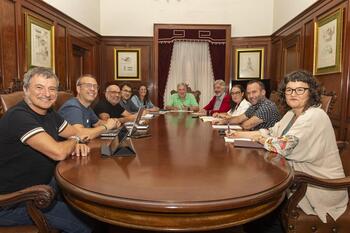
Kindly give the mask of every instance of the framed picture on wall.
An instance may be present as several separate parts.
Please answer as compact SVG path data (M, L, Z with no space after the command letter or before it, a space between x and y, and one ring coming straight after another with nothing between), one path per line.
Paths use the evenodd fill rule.
M264 48L242 48L240 49L236 49L235 66L235 75L236 79L263 79L263 74L264 74L263 70L264 64Z
M140 61L141 53L140 49L136 48L118 49L114 48L114 58L115 64L114 62L115 72L115 80L124 80L129 81L140 80L141 78L140 67Z
M54 71L54 26L51 24L43 21L28 14L26 14L26 47L27 55L26 53L27 61L27 65L28 69L35 66L39 66L43 67L50 68Z
M318 75L325 74L341 72L341 60L342 40L343 18L343 9L340 9L335 12L319 19L315 22L314 29L315 40L314 43L314 66L313 71L314 75Z

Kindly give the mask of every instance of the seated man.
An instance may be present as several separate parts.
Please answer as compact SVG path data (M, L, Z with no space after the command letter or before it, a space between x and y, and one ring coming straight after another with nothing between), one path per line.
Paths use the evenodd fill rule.
M97 104L94 109L95 113L99 116L100 119L105 120L109 119L110 118L116 118L122 123L129 121L133 121L135 117L135 116L124 109L120 104L120 89L118 85L114 84L111 84L107 86L105 93L105 99L100 100Z
M197 102L193 94L189 93L187 93L187 87L185 83L181 83L177 85L177 93L171 95L171 97L165 108L165 109L170 110L185 110L198 111L199 107Z
M247 83L247 97L249 101L252 105L246 110L246 112L238 116L235 116L227 119L215 120L211 123L216 124L228 124L226 123L235 124L240 124L243 129L248 130L257 130L263 128L268 128L274 126L274 124L280 120L280 115L276 105L271 101L265 97L265 93L266 93L264 85L261 81L253 80Z
M129 84L125 83L121 85L121 99L120 104L124 109L130 113L137 113L139 109L139 107L138 107L133 103L131 99L132 93L132 88Z
M76 129L67 123L52 107L57 98L57 93L59 81L56 75L49 69L40 67L36 67L29 70L24 76L23 82L24 100L19 103L4 114L0 121L0 146L1 150L0 169L0 194L5 194L14 192L35 185L44 184L48 184L52 185L54 189L57 188L53 176L57 161L63 160L73 154L77 156L87 156L89 152L89 147L84 144L79 144L80 138ZM64 232L82 232L86 233L91 232L90 227L83 220L84 216L75 211L66 204L63 200L57 199L50 207L42 211L46 217L50 226ZM28 214L24 203L16 206L11 206L8 208L0 208L0 226L22 225L33 224ZM61 138L68 139L63 141L59 141Z
M229 111L230 109L230 95L229 95L225 93L226 87L226 83L222 80L216 80L214 83L214 91L215 95L214 96L211 100L201 111L201 113L205 114L209 113L209 115L211 115L215 113L225 113Z
M60 107L59 112L62 117L79 130L84 133L88 135L92 139L98 137L102 133L106 131L120 126L120 122L115 119L109 119L105 121L99 120L99 119L91 108L90 106L95 99L97 95L98 91L98 85L95 78L90 75L83 75L76 81L77 98L72 98L67 101Z

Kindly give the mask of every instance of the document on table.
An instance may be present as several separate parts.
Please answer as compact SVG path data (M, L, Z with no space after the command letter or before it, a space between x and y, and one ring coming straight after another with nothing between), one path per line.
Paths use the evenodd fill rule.
M217 118L210 116L200 116L199 118L204 122L212 122L214 120L219 120L222 118Z
M225 136L224 138L225 142L227 142L232 143L236 141L234 140L247 141L253 141L251 139L247 138L230 138Z
M212 125L213 129L228 129L228 126L226 125ZM242 130L242 127L238 125L229 125L230 130Z
M153 119L155 117L154 114L147 113L147 115L146 113L143 117L142 115L142 119Z

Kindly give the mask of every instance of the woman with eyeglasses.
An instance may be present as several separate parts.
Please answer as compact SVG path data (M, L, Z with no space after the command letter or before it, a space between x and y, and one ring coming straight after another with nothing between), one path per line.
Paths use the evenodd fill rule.
M136 106L139 108L142 106L143 106L149 111L154 111L152 112L159 111L159 108L155 106L154 105L151 101L149 97L149 93L146 85L140 85L137 92L131 99L131 100L134 104Z
M248 132L232 132L227 136L234 137L244 137L252 139L264 145L265 149L280 154L286 158L295 171L300 171L319 178L323 178L332 179L345 177L336 142L335 134L330 120L326 112L320 107L320 89L318 83L311 74L305 71L295 71L285 76L279 86L279 90L281 101L289 110L280 121L275 124L272 128L258 131ZM307 215L317 215L325 223L327 214L335 220L341 216L345 211L348 203L347 189L334 191L323 188L308 186L305 195L298 205ZM261 230L270 224L265 224L263 220L247 225L247 232L271 232Z
M231 89L230 93L231 97L230 104L230 110L226 113L214 113L212 117L229 118L235 116L237 116L242 114L252 105L244 98L245 92L245 91L242 85L236 84Z

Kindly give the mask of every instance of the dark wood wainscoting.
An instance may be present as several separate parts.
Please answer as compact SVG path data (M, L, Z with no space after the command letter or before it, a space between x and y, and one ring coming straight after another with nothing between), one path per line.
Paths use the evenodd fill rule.
M155 103L156 90L154 88L153 63L153 37L120 37L104 36L101 41L102 46L101 53L102 58L101 63L102 70L101 71L101 84L104 89L105 84L114 80L115 76L115 68L114 49L140 49L141 74L140 80L128 81L129 84L134 88L138 87L141 83L147 85L150 92L151 100ZM127 81L116 81L116 83L121 84Z
M75 71L75 63L70 60L75 54L74 46L82 47L84 51L82 73L88 72L100 78L100 70L99 65L100 57L100 35L89 29L51 6L40 0L0 0L0 64L0 88L8 88L12 79L22 79L24 74L28 69L26 47L27 49L26 39L26 14L54 26L54 51L55 71L60 80L61 87L65 89L75 89L72 83L77 77L78 72ZM79 41L78 45L75 41Z
M350 139L350 134L349 130L350 124L349 82L349 56L350 32L348 29L350 24L349 5L349 1L343 0L319 0L276 32L271 36L272 46L272 55L270 63L273 78L271 86L275 87L283 77L286 74L296 69L303 69L313 72L314 40L314 23L320 18L341 8L344 12L343 33L343 44L341 64L343 70L339 73L317 75L318 79L327 91L335 91L337 95L337 101L331 118L335 129L336 133L338 139Z

